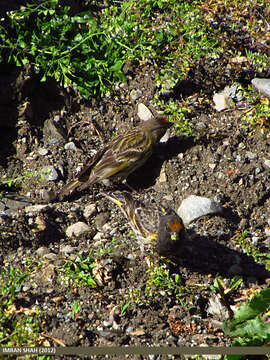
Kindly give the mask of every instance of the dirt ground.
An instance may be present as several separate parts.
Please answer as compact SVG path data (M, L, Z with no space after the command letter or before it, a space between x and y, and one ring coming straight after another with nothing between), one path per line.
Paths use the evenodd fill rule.
M1 131L0 176L15 177L33 173L24 178L19 187L2 185L1 214L1 266L25 267L29 257L39 262L38 270L33 272L25 290L21 290L21 304L28 308L35 305L40 311L43 331L51 345L55 345L54 337L68 346L129 345L157 346L162 345L229 345L230 341L221 330L225 310L215 313L209 311L210 299L217 299L210 287L218 274L229 281L237 274L243 278L242 286L227 298L228 305L234 306L238 298L269 285L270 273L243 250L236 238L247 231L246 239L261 253L269 252L270 200L269 179L270 169L268 165L270 145L269 128L253 130L251 125L244 128L241 118L245 110L256 106L244 97L232 108L219 112L214 109L212 99L215 92L239 80L245 89L256 74L251 67L244 72L232 71L229 78L223 74L224 65L231 62L225 55L213 63L203 59L194 63L188 79L195 86L192 94L186 94L181 84L175 88L173 95L179 106L189 108L188 120L194 134L190 137L177 133L175 128L170 129L167 141L162 143L147 164L129 178L129 183L137 190L139 198L147 200L165 201L176 210L183 199L192 194L217 199L225 209L224 216L208 216L200 218L187 227L191 240L186 246L180 263L167 263L149 250L142 253L121 212L99 193L105 186L99 184L62 202L50 202L50 193L55 194L76 172L78 165L82 164L115 135L138 124L137 106L140 102L159 111L165 110L154 105L154 96L161 93L154 83L157 69L152 62L129 63L127 82L112 89L110 96L98 101L94 99L86 101L75 95L72 89L62 90L52 80L41 84L31 68L20 71L8 69L1 76ZM98 289L64 280L57 271L65 261L76 258L76 254L87 255L91 250L95 253ZM149 268L160 266L168 269L171 279L179 274L183 295L177 298L172 292L161 289L151 296L144 291L149 277ZM83 235L67 237L66 228L79 221L86 223L91 229ZM57 173L56 180L43 180L32 172L40 172L46 165L53 166ZM37 213L25 211L25 204L49 204ZM81 305L75 321L71 315L75 300ZM133 89L141 91L141 95L134 101L130 95ZM92 203L92 214L85 216L85 208ZM130 302L125 314L121 314L121 306ZM64 146L72 141L72 146Z

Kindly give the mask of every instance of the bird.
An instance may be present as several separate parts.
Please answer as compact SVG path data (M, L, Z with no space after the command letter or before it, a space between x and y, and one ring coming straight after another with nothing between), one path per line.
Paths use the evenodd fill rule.
M181 255L184 243L189 237L182 220L173 209L169 207L165 207L157 203L145 203L133 197L130 192L124 191L108 192L101 192L101 194L114 203L119 206L122 212L128 221L130 226L138 240L141 246L142 251L144 251L144 245L153 244L158 254L167 257Z
M81 191L89 187L95 183L106 179L122 181L126 179L130 174L145 163L152 154L154 147L165 133L174 123L169 121L166 116L158 115L144 122L142 122L136 127L124 133L113 138L106 146L96 153L94 157L84 166L75 179L63 186L57 197L61 200L66 196L70 194L76 189Z

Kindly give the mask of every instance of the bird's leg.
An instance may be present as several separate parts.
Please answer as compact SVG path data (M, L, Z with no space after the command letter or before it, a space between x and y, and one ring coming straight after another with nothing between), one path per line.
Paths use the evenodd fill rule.
M133 193L137 195L138 195L138 191L136 191L133 187L128 184L126 180L124 180L123 183L123 185L127 188Z

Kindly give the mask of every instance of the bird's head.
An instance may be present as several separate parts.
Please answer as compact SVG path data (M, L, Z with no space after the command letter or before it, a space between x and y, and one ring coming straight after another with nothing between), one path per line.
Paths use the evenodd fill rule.
M185 240L189 238L181 218L176 214L171 215L165 215L160 218L159 228L158 233L157 248L157 252L161 255L165 256L172 255L170 256L176 255L180 253L183 247Z
M165 133L167 129L169 129L173 124L173 122L168 121L168 118L164 115L158 115L156 117L146 121L142 124L142 126L145 130L150 132L152 136L154 142L158 142Z

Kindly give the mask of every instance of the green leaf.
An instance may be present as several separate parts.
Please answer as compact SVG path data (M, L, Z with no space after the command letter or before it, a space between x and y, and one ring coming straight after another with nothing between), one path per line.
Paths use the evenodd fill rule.
M123 61L119 60L115 62L110 68L111 71L120 71L122 67L122 62Z
M81 269L89 271L89 265L87 264L81 264Z
M254 340L256 338L266 339L266 340L270 339L270 323L263 322L260 318L259 316L254 319L246 321L243 325L239 326L234 330L229 330L228 335L231 337L244 337L251 338Z
M45 74L44 74L41 79L40 82L45 82L47 78Z
M74 41L79 42L82 40L82 35L81 34L77 34L74 38Z
M215 278L214 283L214 287L222 294L224 293L225 285L223 279L219 276Z
M29 60L27 58L23 58L22 61L23 65L25 65L29 63Z
M229 288L230 288L230 292L231 291L237 290L239 286L240 286L243 281L243 279L241 277L237 276L235 276L230 283Z
M245 355L226 355L225 359L228 360L238 360L242 359Z
M270 288L261 291L254 296L251 300L252 301L242 304L238 311L236 312L232 321L231 322L230 328L233 329L239 324L250 319L252 319L264 312L270 307Z

